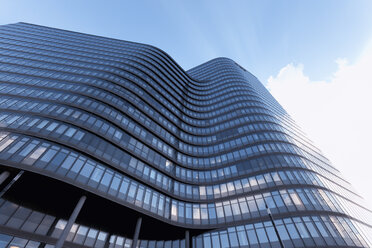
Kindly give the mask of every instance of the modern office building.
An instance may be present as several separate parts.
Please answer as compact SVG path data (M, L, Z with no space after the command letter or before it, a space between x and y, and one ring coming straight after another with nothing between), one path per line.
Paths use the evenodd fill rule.
M233 61L226 58L213 59L188 71L183 70L171 57L161 50L152 46L23 23L0 25L0 247L83 248L155 247L159 248L218 247L371 247L372 227L371 211L366 208L361 197L353 191L350 185L303 133L257 78Z

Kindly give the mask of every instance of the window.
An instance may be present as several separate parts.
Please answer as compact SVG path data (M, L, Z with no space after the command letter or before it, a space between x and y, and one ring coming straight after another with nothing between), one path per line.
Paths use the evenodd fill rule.
M33 141L23 149L21 151L19 154L20 156L24 157L28 155L34 148L39 142L37 141ZM10 140L9 140L11 144L14 140L15 139L11 140L10 138ZM0 146L0 151L2 150Z
M41 146L39 147L32 152L29 157L24 160L24 163L30 165L32 165L34 162L36 160L44 153L47 148L43 146Z
M94 166L88 161L81 170L78 177L77 178L78 181L85 184L88 180L94 168Z
M75 134L76 130L76 129L71 127L65 132L64 136L65 134L66 136L71 137Z

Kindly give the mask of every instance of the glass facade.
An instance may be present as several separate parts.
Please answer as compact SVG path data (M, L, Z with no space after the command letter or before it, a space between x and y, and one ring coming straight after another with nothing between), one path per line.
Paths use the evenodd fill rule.
M324 155L312 143L280 105L254 76L229 58L216 58L185 72L167 53L151 46L23 23L0 26L0 171L23 171L54 179L64 185L119 205L124 213L128 209L148 218L185 230L199 230L188 240L170 237L166 240L150 240L139 238L136 247L280 247L279 239L287 247L349 246L372 247L372 211L366 208L363 200ZM67 224L67 218L20 203L5 194L0 200L0 247L53 247ZM89 223L74 223L66 239L66 247L132 247L135 243L133 237L100 226L92 219ZM268 211L272 213L274 220L270 221Z

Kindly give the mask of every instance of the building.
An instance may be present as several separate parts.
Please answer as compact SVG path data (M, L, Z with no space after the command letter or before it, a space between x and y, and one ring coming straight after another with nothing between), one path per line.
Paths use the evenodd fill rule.
M86 247L109 248L128 247L281 247L371 247L371 211L363 206L363 201L324 156L305 136L285 111L254 76L229 58L216 58L185 72L166 52L152 46L73 32L24 23L0 25L0 247L60 247L81 248Z

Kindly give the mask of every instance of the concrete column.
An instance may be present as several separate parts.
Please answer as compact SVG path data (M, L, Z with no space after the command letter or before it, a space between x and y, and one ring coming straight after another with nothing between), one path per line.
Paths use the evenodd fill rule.
M190 243L190 237L189 232L187 229L185 232L185 248L191 248Z
M9 189L21 176L24 172L22 169L12 180L12 181L7 184L0 193L0 197L2 197Z
M137 219L136 228L135 226L135 231L133 239L132 246L130 247L135 248L136 248L138 241L140 230L142 222L142 217L140 217Z
M275 223L275 222L270 209L267 205L268 204L265 204L267 211L268 214L270 218L272 224L274 228L276 234L279 241L280 245L281 248L285 248L283 241L282 241L276 226Z
M62 248L66 238L70 231L72 226L75 222L78 215L86 200L86 196L82 196L79 200L79 201L75 207L64 229L55 246L55 248Z
M10 173L7 171L5 171L1 173L0 178L0 185L9 177Z

